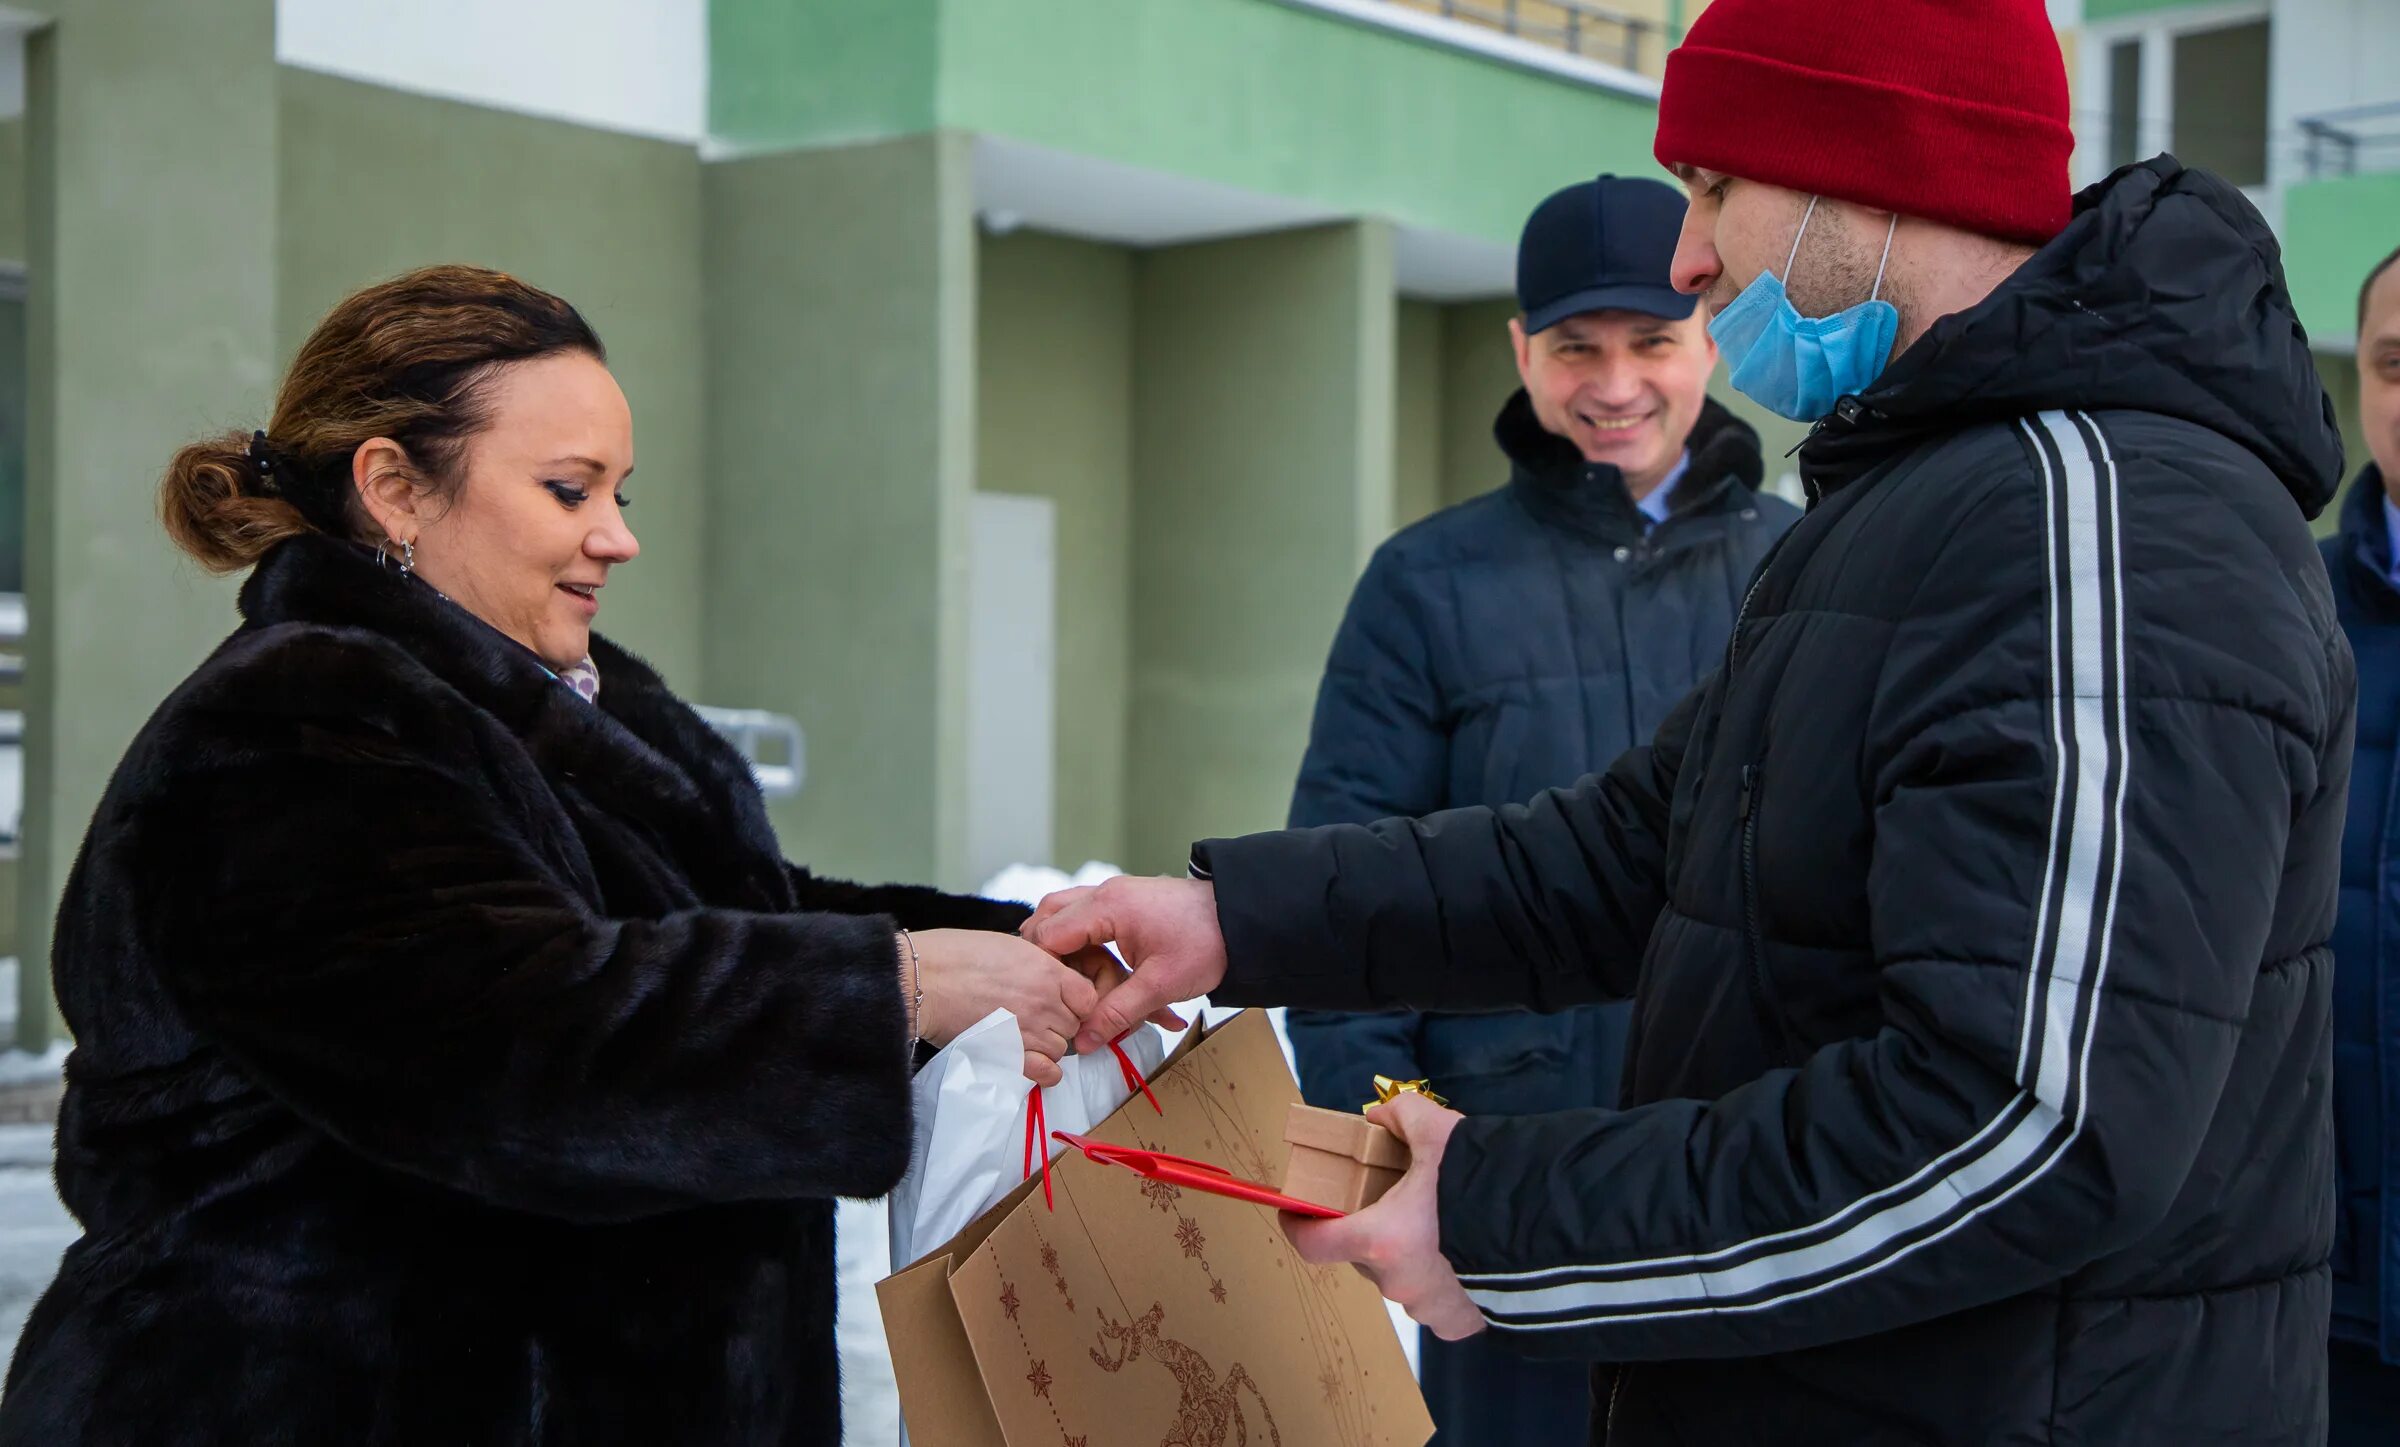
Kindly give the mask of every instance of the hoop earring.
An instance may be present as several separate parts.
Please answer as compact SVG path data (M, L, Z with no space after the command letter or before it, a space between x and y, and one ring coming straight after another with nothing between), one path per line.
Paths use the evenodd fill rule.
M404 578L412 575L414 567L414 551L413 540L400 541L402 556L398 569L399 575ZM379 567L388 565L391 540L387 539L376 547L375 559Z

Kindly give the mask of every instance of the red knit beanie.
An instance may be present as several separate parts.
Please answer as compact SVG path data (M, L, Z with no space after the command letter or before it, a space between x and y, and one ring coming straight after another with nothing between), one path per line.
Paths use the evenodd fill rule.
M1655 150L1657 159L1956 225L1976 233L2040 244L2054 237L2070 219L2070 102L2061 51L2042 0L1714 0L1667 59Z

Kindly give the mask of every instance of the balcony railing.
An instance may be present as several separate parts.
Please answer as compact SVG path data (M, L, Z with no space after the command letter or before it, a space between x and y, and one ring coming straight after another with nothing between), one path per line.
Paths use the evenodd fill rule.
M1665 53L1676 42L1672 26L1661 20L1622 11L1587 0L1385 0L1400 7L1463 21L1638 73L1656 75L1663 66Z
M2304 170L2308 180L2400 168L2400 102L2388 102L2319 113L2298 118Z

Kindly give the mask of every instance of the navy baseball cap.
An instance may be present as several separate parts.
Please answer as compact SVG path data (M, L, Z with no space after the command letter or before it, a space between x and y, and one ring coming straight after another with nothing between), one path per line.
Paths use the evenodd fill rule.
M1604 176L1557 191L1538 206L1525 225L1517 255L1517 298L1527 334L1539 333L1573 315L1621 309L1680 321L1693 313L1698 298L1675 291L1670 269L1687 208L1685 195L1659 180Z

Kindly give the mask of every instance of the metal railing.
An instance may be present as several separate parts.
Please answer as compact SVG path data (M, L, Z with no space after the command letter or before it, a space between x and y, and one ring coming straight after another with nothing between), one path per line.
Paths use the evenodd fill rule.
M2301 133L2303 166L2309 180L2400 168L2400 102L2387 102L2324 112L2297 118L2296 125Z
M695 712L734 746L749 763L762 794L771 799L798 795L806 779L806 754L804 734L796 719L770 711L694 705Z
M1584 0L1387 0L1410 9L1432 13L1478 25L1632 71L1645 72L1645 48L1653 39L1657 40L1650 70L1663 63L1664 55L1674 39L1667 24Z

